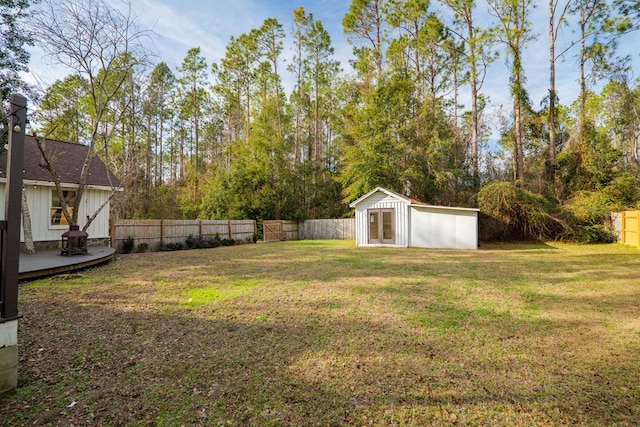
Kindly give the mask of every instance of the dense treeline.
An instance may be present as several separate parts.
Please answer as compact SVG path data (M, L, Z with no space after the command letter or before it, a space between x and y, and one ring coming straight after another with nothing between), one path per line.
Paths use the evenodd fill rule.
M548 28L539 28L532 23L533 0L353 0L342 24L354 51L349 73L335 60L331 39L323 24L302 7L292 12L291 31L271 17L262 26L231 38L219 63L209 63L198 46L188 50L181 65L174 70L164 62L150 64L140 42L114 52L112 59L88 63L100 33L85 34L93 43L71 45L78 57L70 75L48 87L38 103L38 133L47 137L91 145L122 179L126 191L115 196L113 213L120 218L299 219L347 216L349 202L376 186L384 186L433 204L479 206L487 217L483 224L483 238L565 238L588 242L611 239L604 221L609 210L640 206L640 86L634 81L630 58L616 56L617 43L638 27L639 6L637 0L550 0ZM105 18L108 4L93 0L84 8L71 7L73 1L47 2L37 15L37 40L60 55L62 47L52 43L56 27L45 16L91 15L94 22ZM542 106L533 106L528 96L524 52L537 37L536 48L549 48L549 93ZM483 92L488 67L499 58L506 65L512 105L502 113L496 129L489 95ZM555 64L563 58L580 64L575 79L580 88L578 100L561 105L555 84ZM285 68L285 48L294 50ZM132 21L122 20L123 29L131 29ZM295 83L285 91L285 76ZM58 29L63 40L69 29Z

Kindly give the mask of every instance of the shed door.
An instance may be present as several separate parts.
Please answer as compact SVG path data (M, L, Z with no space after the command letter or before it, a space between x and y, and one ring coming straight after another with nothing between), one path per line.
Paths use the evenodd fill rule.
M368 239L369 244L395 244L394 221L394 209L368 209L368 228L369 232Z

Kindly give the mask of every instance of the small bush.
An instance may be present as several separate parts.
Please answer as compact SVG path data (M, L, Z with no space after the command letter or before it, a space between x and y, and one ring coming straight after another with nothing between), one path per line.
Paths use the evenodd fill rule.
M185 244L187 248L192 249L196 247L197 241L194 237L194 236L190 234L185 241Z
M184 249L184 244L180 242L170 242L165 245L166 250L173 251L181 250Z
M133 237L130 236L123 240L122 245L122 253L127 254L132 252L135 244Z
M138 244L137 249L138 252L144 252L148 251L149 247L149 244L145 242L143 242Z
M569 241L573 241L577 243L584 244L615 243L617 239L611 227L601 224L597 224L593 225L576 225L573 229L565 231L561 237L562 240Z

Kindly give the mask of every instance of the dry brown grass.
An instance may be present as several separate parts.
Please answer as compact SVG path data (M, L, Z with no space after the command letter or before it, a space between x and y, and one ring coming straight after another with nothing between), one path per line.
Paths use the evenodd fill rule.
M516 245L484 247L477 251L434 251L414 249L357 248L348 242L289 242L199 250L126 255L106 266L75 275L57 277L20 285L20 307L25 318L19 322L20 376L18 392L0 399L0 425L253 425L257 426L356 425L640 425L640 250L622 246Z

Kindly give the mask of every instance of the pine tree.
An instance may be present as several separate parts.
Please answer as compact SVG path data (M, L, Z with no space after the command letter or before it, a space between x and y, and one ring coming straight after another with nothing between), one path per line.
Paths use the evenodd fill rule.
M29 14L30 0L2 0L0 4L0 121L0 147L4 147L8 137L8 123L5 108L11 94L18 90L30 92L30 88L21 78L20 73L28 70L28 64L30 57L27 47L33 45L33 36L24 23Z

